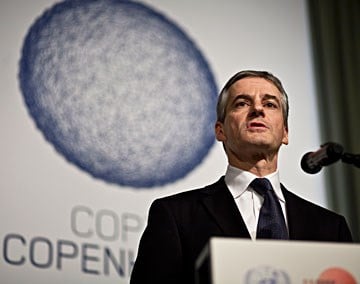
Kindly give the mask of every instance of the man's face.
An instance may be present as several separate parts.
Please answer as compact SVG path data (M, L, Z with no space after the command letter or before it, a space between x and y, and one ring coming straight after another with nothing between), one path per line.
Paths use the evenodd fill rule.
M228 89L229 94L226 109L225 119L223 123L217 122L215 128L217 141L218 140L223 142L228 155L234 155L238 156L247 151L255 151L264 153L276 153L282 144L288 144L288 130L285 126L281 101L281 93L271 82L262 78L252 77L239 80Z

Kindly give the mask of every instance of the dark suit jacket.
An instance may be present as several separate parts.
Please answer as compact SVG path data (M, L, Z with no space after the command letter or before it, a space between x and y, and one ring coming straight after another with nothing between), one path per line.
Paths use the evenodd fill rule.
M148 224L141 239L137 257L131 277L131 284L150 283L166 283L170 284L181 283L194 283L194 266L197 257L212 236L250 238L249 233L231 194L222 177L218 182L200 189L184 192L154 201L149 211ZM326 241L335 242L352 242L352 237L344 217L307 201L292 193L282 186L282 190L286 201L286 209L290 240Z

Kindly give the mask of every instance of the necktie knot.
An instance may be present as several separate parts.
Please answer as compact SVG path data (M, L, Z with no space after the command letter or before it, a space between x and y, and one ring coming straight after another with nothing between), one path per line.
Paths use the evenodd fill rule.
M272 186L270 182L267 178L255 178L251 183L250 185L256 192L262 196L269 194L269 191L273 190Z

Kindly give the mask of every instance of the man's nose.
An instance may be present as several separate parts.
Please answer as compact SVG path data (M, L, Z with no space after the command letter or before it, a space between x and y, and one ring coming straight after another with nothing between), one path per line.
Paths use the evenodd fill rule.
M264 109L262 104L260 103L254 103L252 106L251 110L250 111L250 116L264 116Z

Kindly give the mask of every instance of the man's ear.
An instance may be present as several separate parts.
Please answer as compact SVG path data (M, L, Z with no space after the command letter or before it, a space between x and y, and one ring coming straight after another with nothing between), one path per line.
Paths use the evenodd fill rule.
M226 138L223 128L223 123L222 123L218 121L215 124L215 135L217 140L223 142L227 139Z
M288 128L286 125L284 128L284 132L282 142L282 144L287 145L288 145L289 141L288 132Z

